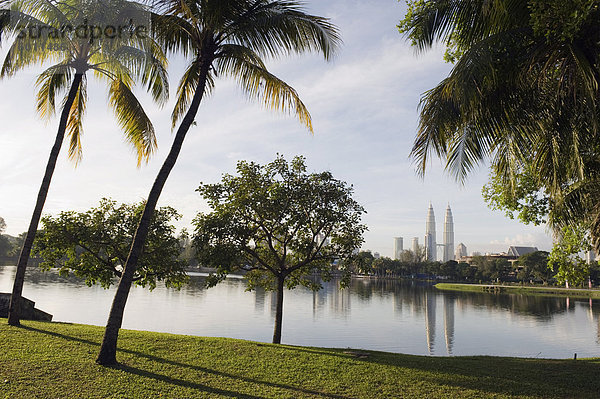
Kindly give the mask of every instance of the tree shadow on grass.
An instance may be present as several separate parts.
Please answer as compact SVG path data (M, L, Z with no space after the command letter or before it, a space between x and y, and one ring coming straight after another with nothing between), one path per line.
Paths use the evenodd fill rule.
M253 384L288 390L294 392L324 397L334 399L348 399L348 397L340 395L317 391L295 386L260 380L220 371L196 365L187 364L129 349L119 348L118 351L150 360L154 362L166 364L181 368L187 368L200 372L237 380ZM260 398L260 397L214 388L188 381L175 378L122 364L119 364L110 368L119 370L144 377L153 379L184 387L200 390L206 392L220 394L224 396L247 398ZM81 338L29 326L21 325L23 329L52 336L63 339L82 343L99 347L101 343Z
M408 369L419 372L418 379L436 386L446 386L504 395L527 395L540 398L577 397L600 398L600 359L576 360L511 358L486 356L456 357L440 357L407 355L373 351L344 349L308 348L291 346L285 346L287 350L320 355L336 356L360 362L378 364L397 369L399 374Z
M186 388L190 388L202 392L213 394L217 394L226 397L252 399L263 399L263 397L236 392L212 387L180 379L175 378L145 370L125 365L120 364L111 368L142 377L164 382L173 385L177 385Z

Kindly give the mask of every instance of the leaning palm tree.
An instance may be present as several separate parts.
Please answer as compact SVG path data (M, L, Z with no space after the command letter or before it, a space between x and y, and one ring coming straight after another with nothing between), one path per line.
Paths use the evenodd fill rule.
M65 91L57 134L51 151L34 210L19 258L9 309L8 324L19 325L21 296L26 268L49 187L65 134L69 137L69 157L76 162L81 158L81 146L82 122L87 100L87 72L91 71L99 78L107 82L109 89L109 101L128 140L133 146L138 156L138 166L151 155L156 146L153 126L131 90L135 78L146 84L157 102L167 101L168 89L166 70L166 58L157 44L135 30L144 23L144 17L150 15L144 7L136 3L123 0L65 0L61 1L41 0L12 1L10 7L0 10L0 39L14 38L0 72L0 78L10 77L26 67L37 64L45 65L52 63L38 78L37 110L42 117L49 117L54 114L57 101Z
M457 61L449 76L422 97L419 129L411 154L417 162L420 171L424 172L431 152L445 159L447 168L460 180L464 179L474 166L485 159L490 159L495 173L510 187L521 169L530 168L537 174L539 186L552 197L557 221L574 214L557 208L562 203L577 203L573 199L585 193L581 189L590 185L581 183L599 181L597 163L600 117L598 103L600 92L600 11L597 0L587 3L565 2L558 8L547 3L507 0L445 0L439 1L412 2L414 7L400 27L420 50L428 49L436 40L444 40L455 53ZM588 201L592 191L586 189L585 194Z
M258 99L267 107L279 110L292 110L312 132L311 117L295 90L267 70L263 60L265 56L276 57L287 54L318 50L323 53L325 59L329 59L340 42L336 28L325 18L310 15L304 12L298 0L160 0L156 2L159 11L153 22L154 34L169 52L180 52L189 58L190 62L179 84L176 103L172 115L173 126L180 122L170 151L150 191L111 309L97 363L107 365L116 363L117 340L130 287L148 230L149 223L164 185L176 161L186 135L194 120L203 97L213 86L216 76L233 77L250 97Z

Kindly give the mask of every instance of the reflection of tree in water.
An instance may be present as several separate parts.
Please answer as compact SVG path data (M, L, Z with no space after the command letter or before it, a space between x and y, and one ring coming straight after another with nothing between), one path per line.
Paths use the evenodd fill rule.
M462 293L459 295L460 301L475 307L490 308L496 308L506 310L516 314L534 316L539 320L544 321L548 321L556 314L564 313L567 309L565 298L536 296L517 294L500 294Z
M74 287L86 286L84 280L79 278L71 273L62 276L58 274L58 270L54 269L47 271L41 270L40 268L33 266L29 266L26 271L26 275L25 280L26 284L43 285L59 282ZM113 280L116 282L119 280L115 279ZM14 278L14 272L13 274L13 280Z

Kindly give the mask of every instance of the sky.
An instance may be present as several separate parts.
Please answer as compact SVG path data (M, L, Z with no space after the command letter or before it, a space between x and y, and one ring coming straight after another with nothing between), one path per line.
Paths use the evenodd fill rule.
M218 80L213 94L204 100L175 167L163 191L159 205L173 206L183 215L176 227L192 230L191 221L197 213L210 211L196 190L200 183L217 183L223 173L233 173L239 159L268 164L279 153L290 159L303 154L310 172L331 171L334 177L354 186L355 199L368 211L362 220L368 227L363 248L392 257L395 236L404 237L404 248L408 249L413 236L423 244L427 211L430 201L436 211L437 241L441 243L445 209L450 204L454 217L455 244L464 243L469 253L506 251L509 245L528 245L549 251L553 241L545 227L528 226L506 218L503 212L488 209L480 190L487 180L488 170L484 164L461 185L445 172L441 161L432 159L424 178L419 176L409 155L418 125L418 105L422 94L447 76L452 66L442 60L442 46L418 54L398 32L396 26L406 11L404 3L396 0L310 0L305 2L310 13L330 18L340 30L344 43L333 61L325 62L321 56L310 54L267 61L269 70L295 88L313 116L314 136L293 115L279 114L248 100L232 80ZM153 105L146 93L138 92L157 132L158 150L148 164L137 169L135 155L127 144L107 104L107 89L90 76L88 90L89 101L84 122L83 159L78 165L67 159L65 144L60 155L43 214L54 214L68 210L84 211L97 205L101 198L109 197L121 202L138 202L145 198L172 142L170 118L173 99L162 108ZM6 234L16 235L26 231L59 120L41 121L35 111L35 79L41 68L34 67L0 84L0 213L7 223ZM175 58L169 61L172 95L183 70L185 59ZM6 50L1 48L0 57L4 57Z

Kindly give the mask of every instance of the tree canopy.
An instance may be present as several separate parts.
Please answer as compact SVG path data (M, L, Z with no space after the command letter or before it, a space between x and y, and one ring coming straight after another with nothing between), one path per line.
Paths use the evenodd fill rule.
M90 286L97 283L106 288L113 284L116 277L120 277L144 204L119 204L109 199L102 199L99 206L84 212L62 212L56 216L46 216L42 218L43 229L39 233L34 244L34 252L45 260L40 266L45 269L58 268L60 274L73 273L84 280ZM180 242L171 223L181 217L174 208L162 207L155 212L145 248L140 260L140 265L134 278L135 284L153 289L159 281L164 281L166 286L179 287L187 280L184 268L187 264L179 259L181 252Z
M281 155L272 162L263 166L253 162L240 161L237 166L237 176L225 174L219 184L201 184L198 190L207 201L213 212L198 214L194 221L195 227L194 241L200 264L217 268L217 272L208 282L212 285L223 279L227 274L236 271L245 271L249 290L259 286L278 293L278 313L273 341L279 344L281 336L281 316L284 285L289 289L302 285L315 289L321 288L315 275L329 281L336 261L347 259L360 247L366 227L360 223L364 209L352 197L353 188L342 181L334 179L330 172L307 173L304 157L297 157L288 163Z
M432 152L444 159L447 168L461 181L483 160L488 159L499 182L508 189L515 190L524 171L535 180L530 182L549 197L549 220L556 233L571 223L589 223L596 245L600 248L600 186L598 157L600 140L598 100L600 89L600 0L560 2L552 0L543 1L481 0L464 1L456 0L432 1L409 1L409 12L399 28L421 51L430 47L438 40L447 44L455 64L449 76L422 96L419 130L411 153L422 173ZM515 198L526 200L531 191L516 194Z

